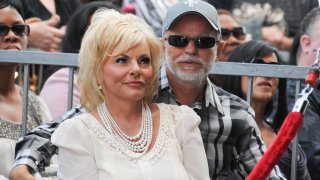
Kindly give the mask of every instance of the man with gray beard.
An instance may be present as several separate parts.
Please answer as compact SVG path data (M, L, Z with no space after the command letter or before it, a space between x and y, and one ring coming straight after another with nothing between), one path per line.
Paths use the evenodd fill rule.
M160 87L157 102L161 102L178 105L187 105L195 110L201 118L201 122L199 126L202 136L208 160L210 175L211 179L245 179L259 160L266 149L254 119L255 118L253 109L244 101L237 97L225 91L211 83L208 76L210 70L221 53L224 47L224 43L221 39L221 28L219 18L216 9L208 3L198 0L184 0L168 9L167 15L163 23L161 40L164 48L163 65L160 71ZM268 179L285 179L277 166L276 166L270 174Z
M220 23L216 9L212 6L204 1L198 0L183 0L169 8L163 24L161 41L164 47L163 64L160 70L160 79L159 92L156 102L179 105L187 105L192 108L201 118L201 122L199 126L205 147L207 158L207 162L203 163L209 163L210 179L245 179L259 160L266 149L261 137L260 132L255 122L253 109L243 100L225 91L211 83L208 77L209 72L218 56L221 54L224 44L221 40L221 30ZM44 125L36 129L23 138L16 146L16 166L12 172L12 179L18 179L16 175L28 172L25 163L31 169L35 171L44 168L50 161L50 157L58 150L50 141L50 137L61 122L83 112L82 108L75 108L53 122L54 123ZM285 179L277 166L270 173L269 179Z

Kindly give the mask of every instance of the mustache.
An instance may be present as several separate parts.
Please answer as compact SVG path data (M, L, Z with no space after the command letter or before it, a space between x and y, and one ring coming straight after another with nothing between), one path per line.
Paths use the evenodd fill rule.
M175 61L175 63L180 63L185 62L192 63L196 63L204 65L206 64L205 60L199 57L191 55L181 55L183 56L179 56Z

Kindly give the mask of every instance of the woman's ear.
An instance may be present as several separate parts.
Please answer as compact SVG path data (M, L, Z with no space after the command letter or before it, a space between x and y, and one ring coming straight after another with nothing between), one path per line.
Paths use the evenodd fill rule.
M103 84L103 80L100 74L102 73L95 73L95 79L98 86Z

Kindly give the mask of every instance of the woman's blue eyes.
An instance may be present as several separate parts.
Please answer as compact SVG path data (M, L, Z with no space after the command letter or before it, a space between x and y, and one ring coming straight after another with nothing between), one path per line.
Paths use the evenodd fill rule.
M118 58L116 61L117 63L122 64L126 63L128 60L125 58Z
M144 57L138 60L139 64L150 64L150 58L146 57ZM126 58L118 58L117 60L116 58L116 63L123 64L127 63L128 61L128 59Z
M146 57L145 57L141 59L140 62L142 64L150 64L150 58Z

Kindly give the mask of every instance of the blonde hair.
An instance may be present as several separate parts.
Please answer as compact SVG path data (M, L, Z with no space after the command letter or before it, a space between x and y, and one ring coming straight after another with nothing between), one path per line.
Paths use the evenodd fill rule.
M146 41L150 50L151 60L151 64L153 71L153 75L150 87L148 87L143 102L147 103L151 103L154 99L157 93L158 87L158 73L161 51L161 46L160 42L149 25L138 17L132 14L122 14L114 10L106 9L102 8L94 13L91 23L83 37L79 54L79 80L81 91L81 95L80 97L82 106L83 106L89 110L93 109L105 99L105 95L99 90L99 80L103 80L102 71L102 66L105 60L107 60L111 57L117 56L124 53L133 47L144 41ZM117 52L113 51L117 45ZM119 51L118 47L122 47Z

